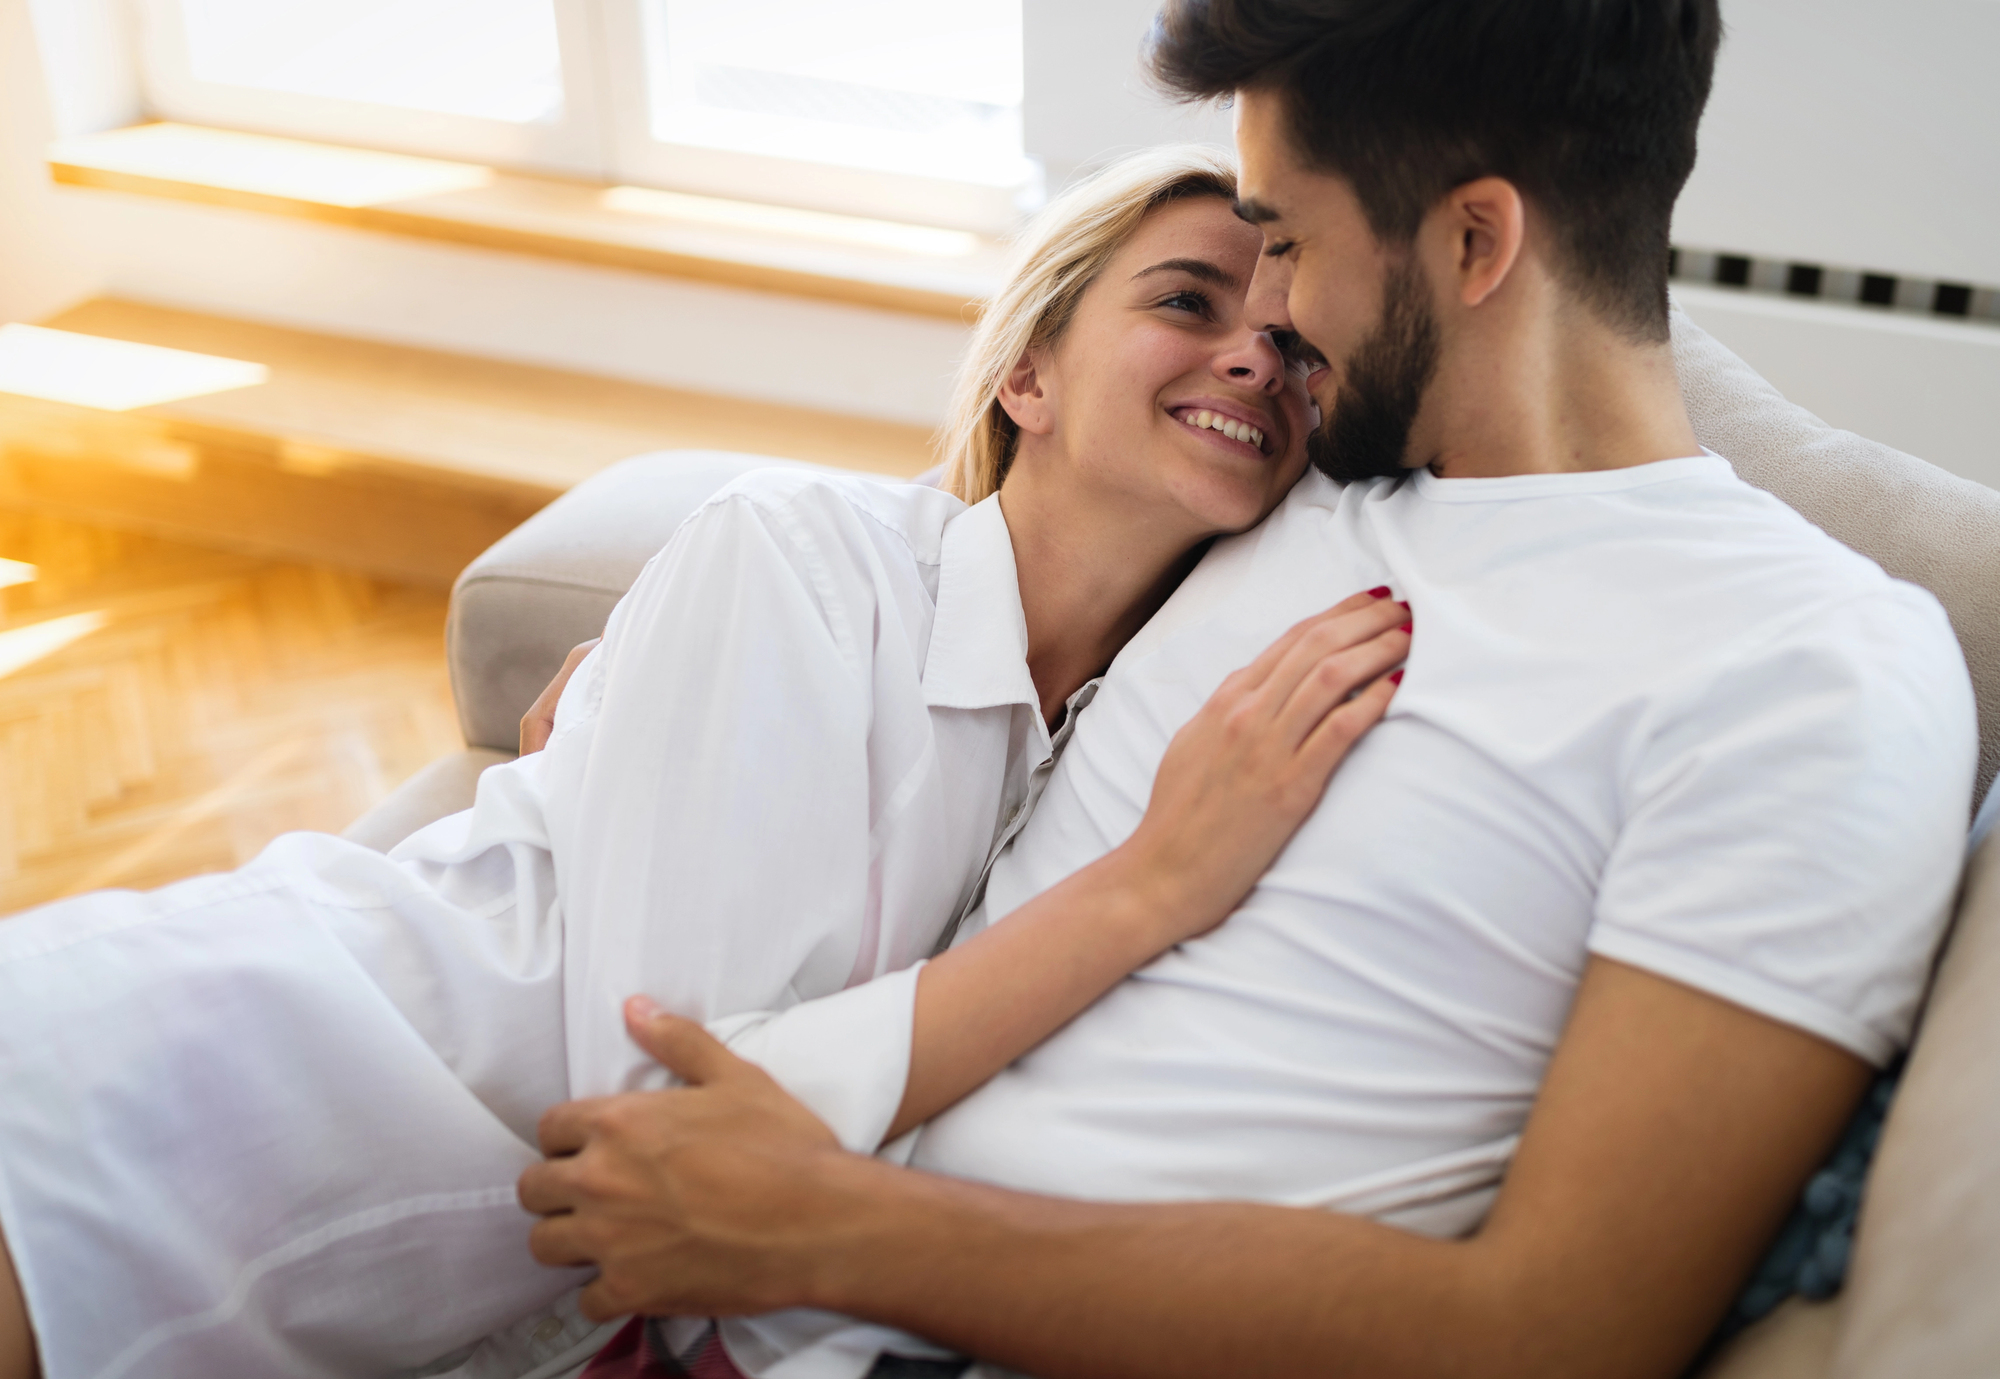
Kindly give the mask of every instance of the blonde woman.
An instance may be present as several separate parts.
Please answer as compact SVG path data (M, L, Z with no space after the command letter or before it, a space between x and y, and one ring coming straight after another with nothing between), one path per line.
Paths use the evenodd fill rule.
M959 379L943 491L781 471L751 474L708 502L647 567L562 695L548 748L485 774L474 809L425 829L386 858L321 835L287 835L245 869L144 894L108 893L53 905L0 924L0 1220L26 1308L0 1294L0 1340L29 1323L47 1376L438 1373L482 1337L529 1318L582 1280L532 1264L513 1183L535 1155L536 1117L561 1099L641 1085L659 1072L625 1036L619 1009L636 992L706 1022L812 1106L850 1147L871 1150L948 1106L1161 951L1220 922L1303 818L1349 745L1384 712L1409 641L1404 611L1377 589L1302 624L1226 684L1166 757L1147 817L1127 844L999 925L925 964L980 893L987 864L1025 817L1101 671L1179 582L1209 538L1261 520L1302 473L1313 414L1302 362L1242 312L1260 236L1233 216L1230 165L1204 150L1156 150L1121 163L1055 202L1022 237L1010 283L984 315ZM0 1357L3 1379L34 1373L30 1354Z

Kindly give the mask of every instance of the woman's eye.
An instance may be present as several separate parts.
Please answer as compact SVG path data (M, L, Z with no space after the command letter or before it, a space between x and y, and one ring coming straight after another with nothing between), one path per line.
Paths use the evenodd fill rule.
M1277 258L1282 258L1288 255L1296 246L1296 241L1290 240L1283 240L1265 246L1263 252L1266 257Z
M1211 308L1211 304L1205 295L1197 291L1188 290L1175 293L1162 301L1160 305L1200 314L1207 314Z

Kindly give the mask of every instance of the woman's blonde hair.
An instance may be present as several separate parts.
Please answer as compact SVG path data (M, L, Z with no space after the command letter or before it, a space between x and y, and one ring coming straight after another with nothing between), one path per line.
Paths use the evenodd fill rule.
M1167 202L1200 195L1234 199L1237 187L1234 163L1224 150L1187 144L1150 149L1120 159L1061 194L1031 220L1014 244L1004 287L984 309L956 378L951 408L938 440L944 469L940 487L971 504L997 491L1015 454L1019 430L997 399L1003 382L1028 349L1054 345L1069 326L1082 295L1150 211Z

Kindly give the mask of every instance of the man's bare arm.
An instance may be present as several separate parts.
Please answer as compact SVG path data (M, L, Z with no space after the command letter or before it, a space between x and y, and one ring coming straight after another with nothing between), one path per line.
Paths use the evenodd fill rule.
M1635 968L1593 959L1506 1184L1486 1226L1469 1241L1434 1241L1343 1214L1237 1204L1103 1206L1011 1193L907 1171L838 1152L818 1124L762 1074L683 1022L664 1020L646 1039L698 1087L561 1107L544 1121L545 1150L564 1155L523 1177L523 1203L551 1217L535 1229L535 1253L547 1263L596 1262L604 1272L584 1297L594 1316L634 1311L725 1314L807 1304L885 1322L1046 1378L1238 1374L1670 1377L1680 1371L1722 1311L1860 1095L1869 1072L1857 1058L1814 1037Z
M26 1309L4 1238L0 1238L0 1379L39 1379L35 1343Z

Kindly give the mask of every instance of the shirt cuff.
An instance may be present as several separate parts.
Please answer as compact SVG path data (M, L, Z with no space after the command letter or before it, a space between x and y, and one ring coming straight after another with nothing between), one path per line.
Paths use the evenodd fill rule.
M903 1101L910 1062L918 965L779 1012L757 1012L718 1019L706 1027L738 1055L760 1066L831 1128L846 1149L871 1155L879 1146Z

